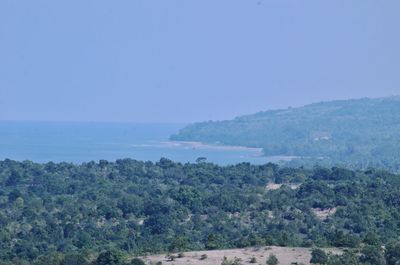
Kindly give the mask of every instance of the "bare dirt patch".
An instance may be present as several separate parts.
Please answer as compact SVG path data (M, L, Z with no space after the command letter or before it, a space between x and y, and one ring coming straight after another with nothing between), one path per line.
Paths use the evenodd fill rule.
M322 220L324 220L328 218L328 216L332 215L336 213L337 209L336 207L332 208L323 209L319 208L313 208L312 210L317 217Z
M225 255L229 259L233 259L236 257L241 259L243 264L265 264L267 259L270 254L274 254L278 259L280 265L289 265L293 262L309 264L311 256L311 248L301 248L279 247L274 246L272 247L249 248L241 249L218 250L206 251L200 251L184 252L184 257L175 259L174 261L168 261L165 254L142 257L146 262L148 264L155 264L160 261L164 264L184 265L220 265ZM325 249L326 252L341 253L341 251L337 249ZM251 257L255 257L257 263L250 263ZM208 258L202 259L202 258L205 254Z
M299 188L300 184L292 183L278 184L270 182L266 185L266 189L267 191L271 190L275 190L279 189L284 185L289 187L289 188L294 190L295 189Z

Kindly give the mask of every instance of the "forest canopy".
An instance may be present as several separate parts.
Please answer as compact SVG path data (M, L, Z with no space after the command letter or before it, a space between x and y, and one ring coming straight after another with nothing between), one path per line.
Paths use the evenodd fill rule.
M197 141L214 144L235 145L263 148L264 156L293 156L299 158L291 162L291 165L308 165L343 166L359 169L374 167L395 171L400 171L400 163L397 158L400 154L400 103L400 96L374 99L367 98L348 100L341 100L311 104L301 107L266 111L239 117L232 120L220 121L211 121L191 124L180 130L178 134L170 136L172 140L189 141Z
M311 169L282 167L274 164L254 165L247 163L225 166L205 162L181 164L164 158L155 163L125 159L109 162L104 160L80 164L52 163L39 164L28 161L20 162L9 160L0 161L0 260L7 261L25 260L31 263L59 255L74 255L78 253L100 253L113 249L134 255L192 250L231 248L266 245L316 247L342 247L355 248L365 244L384 245L398 239L400 235L400 175L372 169L355 171L336 167L330 168L316 167Z

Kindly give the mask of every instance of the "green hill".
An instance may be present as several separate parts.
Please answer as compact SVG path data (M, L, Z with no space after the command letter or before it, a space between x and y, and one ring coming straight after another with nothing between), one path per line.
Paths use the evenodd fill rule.
M184 128L176 135L171 136L171 140L192 141L198 141L208 143L254 147L262 147L266 156L280 155L297 156L302 157L298 163L317 162L329 165L336 164L364 168L374 166L394 170L400 170L400 164L398 159L400 152L400 97L388 97L373 99L368 98L315 103L301 107L266 111L251 115L241 116L227 121L211 121L191 124Z

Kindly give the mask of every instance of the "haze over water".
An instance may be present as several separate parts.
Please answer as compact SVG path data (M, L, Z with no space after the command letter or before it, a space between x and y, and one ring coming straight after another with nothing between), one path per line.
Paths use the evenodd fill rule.
M79 163L104 159L112 161L117 159L128 158L155 162L164 157L181 162L194 162L199 157L206 157L208 161L224 165L242 162L250 162L260 164L276 160L271 158L261 157L261 151L256 149L219 147L168 141L169 136L177 132L185 124L161 123L85 123L49 122L11 122L1 121L0 126L0 159L29 160L36 162L62 162L60 161Z

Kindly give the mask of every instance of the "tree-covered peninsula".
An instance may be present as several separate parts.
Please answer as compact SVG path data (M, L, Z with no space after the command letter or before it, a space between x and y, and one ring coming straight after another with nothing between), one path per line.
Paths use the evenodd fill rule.
M300 107L260 112L252 115L241 116L232 120L203 122L191 124L180 130L178 134L171 136L171 140L188 141L198 141L206 143L230 145L237 145L263 148L265 156L285 156L298 157L297 161L292 161L292 165L312 165L317 164L329 166L342 166L365 169L369 167L376 167L396 171L400 170L400 163L398 159L400 152L400 97L386 97L388 98L343 100L317 103Z

